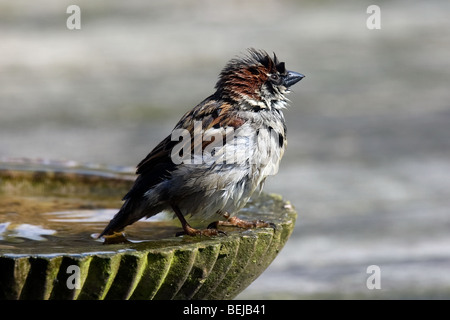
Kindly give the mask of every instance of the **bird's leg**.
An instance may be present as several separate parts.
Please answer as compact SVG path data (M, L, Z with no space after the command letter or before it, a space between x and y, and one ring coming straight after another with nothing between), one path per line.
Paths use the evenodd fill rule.
M171 204L173 210L177 216L181 223L183 230L183 232L179 232L175 235L177 236L184 235L194 236L199 235L208 236L212 236L221 234L225 234L225 233L216 229L205 229L201 230L197 229L191 227L184 217L184 216L180 210L176 205Z
M274 223L266 222L262 220L258 220L250 221L243 220L237 217L230 217L229 213L224 213L223 216L228 220L224 221L217 221L212 223L207 227L210 228L216 228L219 226L237 227L246 229L257 228L265 228L269 227L275 229L276 229L276 225Z

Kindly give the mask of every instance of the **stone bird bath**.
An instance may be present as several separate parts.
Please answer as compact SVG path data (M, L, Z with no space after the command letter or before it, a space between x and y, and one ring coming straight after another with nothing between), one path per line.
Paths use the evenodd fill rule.
M228 236L206 237L174 237L175 233L180 230L177 220L162 218L139 222L127 228L126 233L130 243L106 245L95 237L121 205L120 199L129 189L135 177L127 171L90 165L81 166L73 163L17 160L0 162L0 299L233 299L263 272L274 259L293 231L296 215L290 204L282 200L280 196L264 194L250 201L238 216L250 220L261 219L275 223L276 231L271 228L248 230L233 228L222 228Z

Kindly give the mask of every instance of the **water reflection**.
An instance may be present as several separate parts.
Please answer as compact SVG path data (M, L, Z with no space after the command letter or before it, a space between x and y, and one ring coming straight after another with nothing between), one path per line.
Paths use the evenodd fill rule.
M106 199L102 197L93 200L92 195L84 197L76 196L69 199L65 195L59 196L12 196L8 194L0 194L0 254L33 253L75 252L81 250L99 250L103 244L103 240L96 237L118 211L117 204L117 199ZM162 239L174 236L179 227L171 217L167 215L161 214L146 220L143 220L127 228L127 239L132 243Z
M0 239L9 242L17 242L24 241L19 239L24 239L36 241L47 241L46 235L52 235L56 233L56 230L46 229L39 225L21 224L9 227L11 223L7 222L0 224Z
M55 212L46 213L47 219L49 221L57 222L74 223L78 222L81 223L89 223L108 222L118 210L116 209L98 209L94 210L74 210Z

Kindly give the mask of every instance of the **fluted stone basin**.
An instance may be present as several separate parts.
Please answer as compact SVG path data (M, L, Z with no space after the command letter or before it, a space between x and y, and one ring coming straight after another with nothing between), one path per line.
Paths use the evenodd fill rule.
M72 163L17 161L0 162L0 299L231 299L241 292L265 270L282 248L293 230L296 214L288 202L283 201L280 196L264 194L250 201L238 216L250 220L260 219L276 223L276 229L268 228L249 230L234 228L223 228L227 236L207 237L175 237L175 233L181 229L178 221L166 217L141 221L125 229L131 243L106 245L95 237L121 205L121 197L127 192L135 177L127 171L96 166L80 166Z

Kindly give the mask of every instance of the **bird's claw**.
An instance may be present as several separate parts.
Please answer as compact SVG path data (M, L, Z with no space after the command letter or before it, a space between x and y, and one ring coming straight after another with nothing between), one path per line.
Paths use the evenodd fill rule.
M208 237L222 235L227 235L226 233L213 227L208 226L208 228L206 229L195 229L191 227L185 228L185 230L180 232L177 232L176 234L177 238L179 236L185 235L194 236L206 236Z

